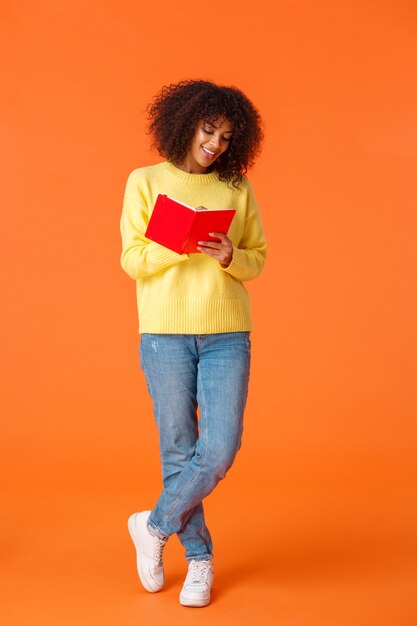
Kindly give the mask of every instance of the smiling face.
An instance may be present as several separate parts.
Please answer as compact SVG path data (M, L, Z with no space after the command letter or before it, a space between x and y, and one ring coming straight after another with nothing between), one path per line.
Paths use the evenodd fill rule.
M196 131L185 159L181 168L190 173L202 174L208 172L219 156L227 150L232 136L232 124L225 117L220 117L210 122L206 121L200 121L197 125Z

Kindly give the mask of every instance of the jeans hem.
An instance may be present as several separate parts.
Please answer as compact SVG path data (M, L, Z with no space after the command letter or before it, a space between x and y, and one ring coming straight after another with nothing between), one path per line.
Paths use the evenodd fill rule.
M156 527L148 521L148 529L150 533L158 537L162 540L166 540L171 536L167 534L163 531Z
M187 562L189 563L192 561L202 561L211 560L215 557L214 556L213 554L205 554L207 555L203 555L188 557L190 556L186 557Z

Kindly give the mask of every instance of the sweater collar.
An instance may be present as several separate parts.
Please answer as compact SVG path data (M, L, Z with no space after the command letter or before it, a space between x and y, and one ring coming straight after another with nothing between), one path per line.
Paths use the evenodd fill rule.
M182 170L177 167L170 161L165 161L164 166L174 175L185 182L190 183L205 184L212 183L218 181L218 176L216 172L212 172L205 174L191 174Z

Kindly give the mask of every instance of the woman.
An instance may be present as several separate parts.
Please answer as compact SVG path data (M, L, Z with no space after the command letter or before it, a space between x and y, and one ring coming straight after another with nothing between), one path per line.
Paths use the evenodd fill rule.
M244 175L258 153L262 139L260 117L254 106L240 90L198 80L182 82L162 88L148 108L151 132L157 150L166 160L158 164L133 170L127 181L121 224L123 247L121 262L123 269L136 281L140 331L140 361L153 403L159 436L164 488L152 511L143 511L130 516L128 526L137 554L137 568L142 585L150 592L160 591L164 583L163 550L170 535L176 533L186 550L188 572L180 596L180 604L187 606L205 606L209 603L213 579L212 540L205 522L202 501L226 474L240 446L249 375L251 318L249 300L243 281L254 279L263 269L266 252L266 243L255 198L250 184ZM208 233L208 239L200 242L196 254L178 254L148 239L144 235L158 193L167 195L190 206L206 208L235 208L236 213L228 233Z

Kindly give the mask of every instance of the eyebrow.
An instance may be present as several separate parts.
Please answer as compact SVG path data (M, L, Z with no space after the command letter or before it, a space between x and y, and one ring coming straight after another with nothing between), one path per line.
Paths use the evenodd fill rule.
M211 122L207 121L205 122L206 124L211 126L217 130L218 128L216 125ZM228 134L234 132L231 130L229 131L224 131L224 134Z

